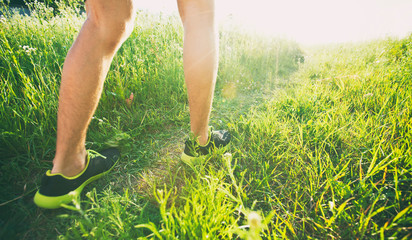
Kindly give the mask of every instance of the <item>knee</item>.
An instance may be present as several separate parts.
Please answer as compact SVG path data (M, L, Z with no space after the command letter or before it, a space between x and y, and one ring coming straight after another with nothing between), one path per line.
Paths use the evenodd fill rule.
M122 17L120 17L115 19L114 18L112 22L104 22L100 27L101 34L103 42L107 45L108 48L118 48L131 34L133 30L134 24L132 23L134 23L133 19L126 19Z
M128 1L124 1L123 4L117 4L113 5L109 4L105 5L105 2L111 2L109 1L103 1L100 0L96 1L87 1L95 4L89 8L91 8L88 14L87 22L88 20L95 30L97 35L100 39L106 48L110 50L115 50L129 37L133 30L134 26L134 22L136 14L136 5L133 0Z
M215 12L215 1L213 0L198 0L194 1L190 0L178 0L178 2L179 14L182 21L183 25L185 25L190 22L198 20L200 20L205 23L209 23L209 24L214 22Z

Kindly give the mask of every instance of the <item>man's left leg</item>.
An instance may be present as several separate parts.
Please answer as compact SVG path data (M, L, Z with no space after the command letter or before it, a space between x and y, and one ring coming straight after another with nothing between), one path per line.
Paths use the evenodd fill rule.
M213 98L218 66L218 34L215 19L215 4L214 0L178 0L179 13L184 27L184 38L183 59L185 80L188 93L191 129L197 139L197 153L194 154L190 146L189 142L186 142L185 150L182 156L182 160L189 163L195 154L203 155L208 153L212 147L218 147L226 145L230 139L230 134L226 131L209 132L209 121Z

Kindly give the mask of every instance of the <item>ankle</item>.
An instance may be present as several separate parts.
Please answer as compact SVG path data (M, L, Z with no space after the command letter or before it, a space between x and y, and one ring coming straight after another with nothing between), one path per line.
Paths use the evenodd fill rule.
M210 137L209 134L210 134L208 128L203 134L199 135L198 136L197 140L200 146L204 146L208 144L209 138Z
M53 167L51 171L52 174L58 173L62 174L67 177L72 177L77 175L82 172L85 167L86 163L86 159L87 153L86 151L80 153L74 154L73 154L69 156L56 155L53 161Z
M202 146L206 145L208 141L208 136L204 137L205 136L199 136L198 141L199 145Z

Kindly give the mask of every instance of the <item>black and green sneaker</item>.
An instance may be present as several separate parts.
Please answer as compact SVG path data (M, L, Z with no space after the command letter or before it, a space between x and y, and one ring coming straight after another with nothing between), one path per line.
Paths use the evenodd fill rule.
M185 141L185 147L183 152L181 156L181 160L185 163L191 166L199 162L203 162L205 156L209 154L215 148L220 148L226 146L230 142L231 136L229 132L225 130L214 130L210 126L209 131L209 137L208 142L204 145L200 145L196 139L189 139Z
M67 177L59 173L53 175L49 169L42 179L40 188L34 196L34 203L41 208L54 209L61 207L62 204L67 204L79 196L84 187L91 182L98 179L111 170L118 161L120 157L120 153L118 149L114 148L110 148L96 154L89 151L86 158L86 165L83 171L74 177Z

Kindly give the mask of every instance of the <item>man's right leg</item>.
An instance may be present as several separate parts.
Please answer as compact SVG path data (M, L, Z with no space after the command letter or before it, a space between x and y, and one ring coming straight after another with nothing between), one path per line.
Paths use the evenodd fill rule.
M87 18L77 38L68 53L63 68L58 114L56 154L53 162L53 168L44 175L40 188L33 200L39 206L45 208L57 208L72 201L73 198L77 197L86 185L109 171L117 160L119 155L117 150L109 149L101 153L104 157L86 157L85 141L87 129L98 103L106 76L115 53L130 34L132 30L136 11L134 0L86 0Z
M64 64L62 75L58 113L57 136L56 152L51 173L61 173L66 176L73 176L81 172L84 167L86 154L85 143L87 129L98 103L103 86L104 81L114 55L123 42L130 34L133 28L133 24L136 10L133 0L86 0L87 18L76 40L69 51Z

